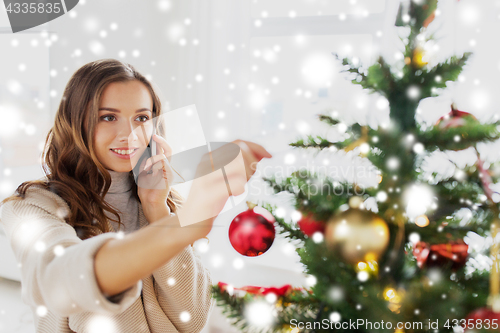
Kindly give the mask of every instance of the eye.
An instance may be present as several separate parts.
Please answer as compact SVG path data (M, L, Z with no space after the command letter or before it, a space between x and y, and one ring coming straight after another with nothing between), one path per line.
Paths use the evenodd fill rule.
M143 116L139 116L138 118L142 117L147 118L142 122L145 122L150 119L149 118L148 116L142 115Z
M106 115L104 116L103 116L99 119L104 120L106 119L104 118L110 117L114 117L114 115Z

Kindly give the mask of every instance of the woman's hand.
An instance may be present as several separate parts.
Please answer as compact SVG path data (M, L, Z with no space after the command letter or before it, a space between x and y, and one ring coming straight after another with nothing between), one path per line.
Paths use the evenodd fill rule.
M273 156L262 147L262 146L252 142L241 140L236 140L231 142L239 146L240 152L235 159L233 155L234 149L226 144L210 153L204 155L201 162L198 166L196 173L205 175L194 179L187 198L182 206L177 213L180 224L185 232L186 237L190 243L204 237L211 231L214 220L222 210L229 196L227 186L229 185L232 195L236 196L244 193L246 183L255 172L257 163L264 157L269 158ZM219 162L227 159L232 161L224 166L227 182L220 169L207 174L205 169L208 162L210 166L210 161L212 156L216 156Z
M137 180L138 190L138 195L141 201L142 206L155 207L159 205L165 206L170 190L172 182L174 177L173 170L170 165L172 150L165 139L157 135L153 135L153 140L157 142L156 149L156 155L142 161L140 168L140 172Z

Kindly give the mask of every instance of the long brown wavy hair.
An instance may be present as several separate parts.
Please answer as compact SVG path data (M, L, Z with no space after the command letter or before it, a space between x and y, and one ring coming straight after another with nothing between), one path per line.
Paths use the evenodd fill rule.
M98 117L98 109L101 96L107 85L114 82L139 81L147 87L153 100L153 117L159 117L161 113L161 102L151 83L132 66L114 59L103 59L86 64L76 71L67 84L56 114L54 125L48 132L42 154L44 173L47 179L27 181L19 185L14 194L1 201L0 206L11 200L22 200L25 196L27 189L36 185L51 191L63 198L71 209L65 217L65 221L75 229L79 238L83 240L95 236L100 233L110 232L105 210L115 215L117 219L111 219L123 226L118 212L103 199L111 185L111 177L108 171L99 161L95 153L93 138ZM173 213L182 205L183 197L172 188L167 199L167 204ZM140 202L132 170L128 175L134 184L132 188L133 195ZM158 135L164 136L165 130L161 120L156 129ZM137 164L140 165L142 157Z

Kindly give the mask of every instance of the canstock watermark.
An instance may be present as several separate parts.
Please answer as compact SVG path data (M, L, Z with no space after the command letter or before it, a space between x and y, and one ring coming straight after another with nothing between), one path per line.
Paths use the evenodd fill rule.
M320 322L319 321L311 322L302 322L295 319L290 320L290 327L293 329L299 329L300 331L304 329L329 329L331 330L336 329L344 332L349 331L367 330L371 331L382 330L404 330L423 331L423 327L430 328L437 327L437 323L430 320L423 322L418 321L414 322L398 322L394 323L389 321L380 320L375 322L364 319L358 319L354 320L350 319L347 321L336 321L324 319Z
M3 0L13 33L15 33L29 29L53 20L65 14L71 10L78 4L79 0Z
M267 168L262 168L260 171L260 176L268 178L272 176L284 178L293 173L300 178L304 178L309 175L314 174L320 178L326 177L332 179L374 179L378 174L376 170L372 167L368 167L360 165L356 165L352 164L347 166L325 165L319 165L311 160L307 160L305 165L298 167L291 165Z
M256 170L255 177L264 178L274 178L281 185L281 189L288 192L298 194L299 192L308 199L318 195L325 196L362 195L366 192L364 186L354 186L349 182L346 181L342 182L333 179L340 179L371 180L375 180L378 174L375 169L357 165L343 166L337 166L323 165L319 166L308 160L305 165L298 167L289 165L285 166L266 166ZM251 183L249 194L253 196L270 195L275 191L270 187L262 188L255 183ZM287 183L281 181L292 175L294 176L294 181Z

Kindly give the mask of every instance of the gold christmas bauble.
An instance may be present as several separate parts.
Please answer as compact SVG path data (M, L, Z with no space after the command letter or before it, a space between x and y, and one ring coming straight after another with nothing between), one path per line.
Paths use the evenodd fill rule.
M366 262L372 260L377 261L385 251L389 243L389 229L386 222L376 214L370 211L355 208L351 208L341 213L332 216L327 223L324 236L327 247L339 254L344 260L352 264L356 264L361 261Z
M422 47L416 47L413 52L413 57L412 62L415 66L417 68L421 68L426 65L429 64L422 59L425 57L425 52Z

